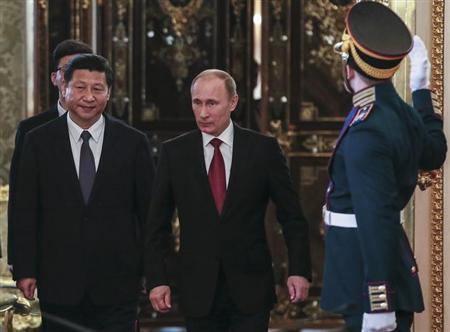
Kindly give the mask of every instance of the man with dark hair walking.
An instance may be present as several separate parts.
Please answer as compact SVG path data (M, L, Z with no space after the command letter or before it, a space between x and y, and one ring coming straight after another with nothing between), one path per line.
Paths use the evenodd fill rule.
M154 172L148 141L143 134L110 116L103 114L110 96L112 85L112 71L106 59L98 55L84 54L72 59L65 69L62 93L67 109L67 114L32 131L27 134L21 162L16 201L14 243L14 268L13 275L18 287L28 299L32 298L37 287L43 319L44 331L73 331L74 327L109 332L132 332L137 315L137 304L142 278L142 227L148 211Z
M63 41L57 45L52 54L53 64L54 68L50 76L52 84L58 88L58 99L57 104L53 106L47 111L31 117L20 122L17 129L15 143L15 147L12 158L10 168L9 189L8 212L8 264L13 266L13 248L14 214L16 190L20 160L23 148L23 144L25 136L29 131L62 115L66 112L65 103L61 93L63 81L64 72L66 64L77 54L89 53L93 53L92 47L80 41L70 39Z

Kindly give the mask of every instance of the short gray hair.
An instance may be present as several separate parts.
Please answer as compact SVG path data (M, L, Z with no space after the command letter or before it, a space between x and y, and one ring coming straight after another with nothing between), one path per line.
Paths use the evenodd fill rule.
M225 88L228 93L230 97L237 95L237 89L235 81L232 76L228 73L222 70L216 69L207 69L198 74L193 80L191 84L191 94L194 84L201 78L211 76L221 79L224 83Z

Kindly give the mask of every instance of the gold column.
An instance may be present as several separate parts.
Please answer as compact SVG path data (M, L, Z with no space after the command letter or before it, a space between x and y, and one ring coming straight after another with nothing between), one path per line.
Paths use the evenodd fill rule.
M431 235L432 239L431 252L431 271L432 311L431 332L444 332L443 315L444 311L443 294L444 281L443 278L443 183L443 170L441 169L436 174L436 179L432 191L432 220ZM443 100L444 86L444 0L432 0L432 49L431 53L432 71L432 86L437 98L436 99L439 108L443 111L444 99Z

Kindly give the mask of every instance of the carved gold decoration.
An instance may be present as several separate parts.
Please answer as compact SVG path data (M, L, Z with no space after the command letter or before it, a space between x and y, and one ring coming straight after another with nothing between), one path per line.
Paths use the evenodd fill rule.
M203 3L203 0L192 0L184 6L176 6L172 4L170 0L161 0L160 3L161 8L165 14L166 14L171 18L174 30L178 38L182 36L186 26L189 22L192 16L198 12Z
M239 19L241 14L242 8L243 10L245 6L245 2L242 0L231 0L231 2L234 14L235 15L237 19Z
M417 184L422 191L423 191L432 186L437 179L437 172L439 171L431 171L427 172L420 172L418 177Z
M320 116L320 113L318 107L313 103L315 102L307 101L302 101L299 114L299 120L302 122L313 122L311 121L320 122L344 122L345 118L346 117L334 116Z
M43 9L47 9L47 0L39 0L38 3L39 8L43 10Z
M278 141L278 142L286 154L288 154L291 150L292 142L293 140L289 130L287 131L283 130L283 124L281 120L274 120L270 121L270 134L274 136Z
M271 0L271 2L273 10L273 14L277 21L278 20L281 18L282 8L282 2L279 0Z
M314 134L306 136L302 143L302 146L307 149L310 153L315 154L319 153L328 152L331 156L331 154L334 149L337 138L337 136L329 137L314 133Z
M319 111L316 105L312 102L302 102L301 107L301 109L299 115L299 120L303 122L307 122L316 120L318 116Z
M284 8L282 0L271 0L270 6L274 21L270 27L269 44L269 57L268 61L269 67L269 77L268 81L269 85L268 90L269 94L268 99L268 106L271 117L274 121L283 119L286 122L290 99L288 85L289 77L289 43L288 26L282 16L287 16L289 12Z
M0 328L0 331L10 332L19 331L26 331L28 332L39 331L42 323L42 319L39 308L38 301L31 302L23 297L8 293L7 292L0 300L2 304L0 311L0 326L3 330Z
M172 4L170 0L163 0L159 1L152 1L146 11L146 25L145 29L149 29L148 34L152 34L152 39L155 33L154 26L155 21L163 24L162 33L162 38L164 42L164 47L158 46L155 48L150 48L152 55L160 61L166 64L175 79L175 81L178 92L182 92L191 65L198 61L206 58L207 53L198 47L198 40L200 28L199 22L206 17L212 16L210 4L201 0L190 0L185 6L176 6ZM167 16L168 20L162 19L162 16Z
M72 38L81 40L87 43L90 43L92 38L91 35L92 23L91 10L91 0L72 0L72 17L71 34Z
M333 46L336 42L340 41L345 27L345 22L344 20L347 7L339 7L333 4L328 0L306 0L304 9L305 15L305 36L307 47L307 54L305 54L305 61L309 64L314 65L317 70L323 71L327 71L333 80L336 81L336 88L340 91L344 93L342 79L342 69L341 58L336 55L333 50Z
M83 0L81 6L82 9L85 10L89 9L91 1L89 0Z
M8 201L9 193L9 185L3 185L5 186L0 186L0 202L6 202Z
M436 171L436 180L433 186L432 199L432 218L431 237L432 241L431 254L431 300L432 304L431 313L431 332L444 332L443 317L444 319L443 296L444 283L443 278L443 180L443 170ZM433 35L431 56L432 68L432 83L436 96L436 102L443 111L444 99L443 100L444 87L444 0L432 0L432 29Z
M246 55L245 54L246 42L243 31L242 26L241 18L242 12L245 8L245 1L241 0L231 0L235 22L233 27L232 36L230 40L231 58L231 66L230 70L231 74L234 78L237 83L238 89L238 93L240 96L242 102L245 102L246 98L244 91L243 91L245 86L244 77L245 69L244 65L245 61L243 61Z
M129 1L127 0L117 1L117 22L114 28L113 43L113 54L114 58L113 67L115 75L115 86L113 98L114 108L116 115L123 118L130 105L131 106L128 86L129 82L128 72L129 40L126 23ZM128 121L131 122L131 112L130 110Z

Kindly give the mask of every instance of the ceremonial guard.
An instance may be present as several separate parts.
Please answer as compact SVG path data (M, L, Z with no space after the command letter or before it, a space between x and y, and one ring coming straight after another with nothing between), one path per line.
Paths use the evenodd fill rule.
M353 107L344 124L329 164L330 183L327 192L323 218L326 225L326 255L321 306L325 310L342 314L350 331L409 331L413 318L413 313L422 311L424 307L416 263L400 221L401 210L405 207L414 192L419 170L429 170L438 168L443 164L447 149L440 116L434 110L429 85L430 67L425 46L418 36L413 38L402 20L386 6L372 1L363 1L355 4L348 12L343 40L335 48L342 55L346 89L353 94ZM405 103L398 95L391 81L402 60L409 52L411 63L410 87L412 91L414 108Z

